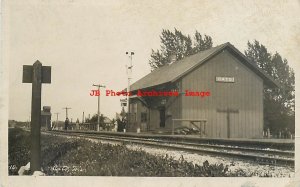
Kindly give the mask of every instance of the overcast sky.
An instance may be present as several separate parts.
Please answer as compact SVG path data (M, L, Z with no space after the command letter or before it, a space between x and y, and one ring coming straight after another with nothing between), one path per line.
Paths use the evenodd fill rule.
M62 108L67 106L72 108L69 112L69 118L81 120L83 110L86 114L95 114L97 110L97 97L91 97L89 94L93 84L103 83L109 89L118 91L127 86L125 66L130 61L124 52L128 51L134 51L133 64L133 81L137 80L150 72L149 60L151 49L157 49L160 45L159 35L163 29L174 29L174 27L186 34L193 34L197 29L200 33L210 35L213 39L214 46L224 43L229 42L243 52L246 48L247 41L256 39L266 46L270 52L278 51L289 63L295 70L299 69L300 18L299 13L300 1L253 1L245 0L227 1L175 0L171 1L165 0L130 0L108 1L98 0L62 0L58 1L46 0L33 1L11 0L4 5L6 20L4 31L5 36L4 41L9 63L9 119L22 120L29 120L31 108L31 84L22 83L22 65L32 65L36 60L40 60L44 66L52 66L52 83L42 85L42 105L51 106L52 113L59 112L59 120L65 120L65 112ZM102 94L101 99L101 113L111 118L121 110L120 101L121 97L107 97ZM54 121L57 116L53 116Z

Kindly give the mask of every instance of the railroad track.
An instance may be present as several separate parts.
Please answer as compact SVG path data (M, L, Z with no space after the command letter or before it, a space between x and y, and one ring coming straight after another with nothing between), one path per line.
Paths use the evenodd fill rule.
M255 163L262 164L289 166L294 167L294 151L281 150L271 149L263 149L248 147L233 146L223 145L216 145L199 143L181 142L176 142L174 141L136 137L117 136L90 132L78 132L52 131L46 133L57 135L63 135L93 139L134 144L142 145L161 148L165 148L174 150L183 151L200 154L207 154L216 156L227 157L232 157L243 160L254 161Z

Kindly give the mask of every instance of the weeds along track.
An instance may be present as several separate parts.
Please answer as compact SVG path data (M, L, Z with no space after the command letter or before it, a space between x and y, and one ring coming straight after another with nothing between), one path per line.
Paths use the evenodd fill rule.
M269 149L256 147L246 146L228 145L228 142L226 145L218 144L195 143L180 141L168 140L164 140L157 138L133 137L127 136L118 136L114 134L103 134L99 133L91 132L54 131L49 131L44 134L59 135L77 137L93 139L122 143L127 144L134 144L144 146L148 146L152 147L169 149L194 153L205 155L212 155L220 157L232 157L243 160L253 161L259 164L264 164L282 166L287 166L294 167L294 151L287 150L273 149Z

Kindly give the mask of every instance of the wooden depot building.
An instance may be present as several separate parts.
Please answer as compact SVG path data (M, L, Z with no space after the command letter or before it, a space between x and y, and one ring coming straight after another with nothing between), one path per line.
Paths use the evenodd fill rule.
M266 74L250 61L237 49L229 43L220 45L166 65L155 70L131 85L130 90L132 94L130 97L129 122L127 126L127 131L164 131L171 132L178 127L187 126L198 127L206 137L213 138L261 138L263 130L263 91L264 85L274 89L279 86ZM169 95L164 92L172 92Z

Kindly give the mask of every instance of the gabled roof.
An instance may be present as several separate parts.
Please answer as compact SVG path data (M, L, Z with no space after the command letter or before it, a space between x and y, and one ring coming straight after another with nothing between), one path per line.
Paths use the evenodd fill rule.
M153 71L131 85L130 88L131 91L148 88L154 87L162 84L175 82L182 77L199 66L207 61L225 49L227 49L235 55L239 59L249 68L255 72L259 76L264 80L264 83L271 87L278 87L278 83L277 83L268 75L253 63L248 60L248 58L232 45L228 41L227 43L217 46L190 56L184 58L169 65L165 65Z
M107 118L109 117L104 117L104 123L111 123L112 122L111 119Z

